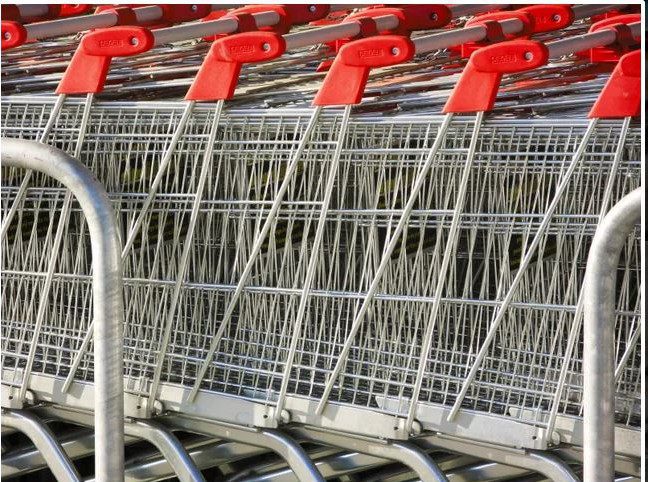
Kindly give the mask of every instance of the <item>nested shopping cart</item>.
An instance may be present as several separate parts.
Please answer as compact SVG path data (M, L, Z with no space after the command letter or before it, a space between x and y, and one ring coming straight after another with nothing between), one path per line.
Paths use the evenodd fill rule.
M502 33L531 35L527 14L519 13L447 32L407 39L392 35L354 40L341 47L312 109L260 109L193 103L231 97L231 83L223 97L189 96L189 102L90 101L13 96L3 102L3 136L40 138L75 154L94 171L112 196L125 246L125 413L136 418L162 414L167 424L191 431L223 434L222 427L243 438L241 425L267 429L293 424L296 436L343 447L363 435L364 450L374 450L376 439L405 440L417 435L418 446L445 447L448 451L482 453L473 442L498 444L500 452L489 447L490 456L513 464L509 447L529 449L516 463L548 469L552 461L539 451L564 443L581 446L582 385L578 309L587 251L601 213L640 183L640 129L630 121L587 123L585 114L573 118L436 115L355 116L349 107L343 113L320 106L359 103L370 68L412 61L412 56L482 39L499 25ZM86 231L77 210L71 205L51 290L60 302L51 304L29 382L37 397L48 400L48 379L60 379L60 405L90 409L89 401L77 395L93 385L94 365L90 347L90 263ZM505 96L516 96L530 66L536 76L553 77L546 58L613 43L629 29L637 35L637 16L580 37L567 36L555 43L498 44L474 52L448 105L448 113L490 111L502 72L478 59L489 56L524 58L503 87ZM2 269L7 291L38 282L49 258L63 193L55 187L35 178L36 189L9 188L2 210L15 210L15 224L3 241L16 254ZM617 447L620 454L636 455L639 420L639 237L627 241L619 287L615 340L620 363L617 390L617 430L629 443ZM246 51L250 39L262 40L271 56L279 52L277 35L245 32L214 42L208 61L242 64L220 53L219 46ZM308 31L283 36L286 47L308 45ZM396 441L391 453L415 458L418 449ZM18 303L15 318L29 326L34 314ZM466 88L492 87L487 95L457 97ZM346 36L359 35L357 23L342 24ZM570 481L573 474L566 468L556 475ZM472 97L484 103L466 105Z

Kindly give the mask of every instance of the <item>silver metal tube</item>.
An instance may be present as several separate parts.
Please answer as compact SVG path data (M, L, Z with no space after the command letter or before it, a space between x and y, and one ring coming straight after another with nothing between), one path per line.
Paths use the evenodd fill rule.
M238 27L238 21L234 18L227 18L210 21L190 23L152 31L155 40L154 46L180 41L220 34L227 34L235 32ZM279 14L273 12L265 12L261 13L253 14L257 26L259 27L276 25L280 20Z
M26 435L34 444L37 449L42 455L51 471L59 482L79 482L81 479L73 463L72 463L52 432L38 417L26 411L3 409L1 419L3 426L12 427ZM5 158L3 153L3 162L5 162Z
M584 286L584 343L583 350L584 396L583 402L584 408L583 432L584 440L584 480L598 482L614 480L614 409L615 399L614 374L615 366L614 343L615 333L614 322L616 277L620 254L628 236L640 220L641 208L642 188L638 188L620 200L602 220L593 239L588 258Z
M484 39L486 35L486 28L482 26L478 25L477 26L467 27L466 28L440 32L432 35L419 37L413 40L417 54L425 53L458 45L469 42L476 42ZM522 31L524 26L522 22L516 19L511 19L499 22L505 34L512 34Z
M25 18L34 17L40 17L49 14L49 6L46 4L22 4L17 6L21 17Z
M510 5L502 4L457 4L449 7L453 17L457 17L468 16L491 11L500 10L508 7Z
M34 23L25 25L28 40L34 40L73 34L97 28L108 28L116 25L119 17L113 12L108 11L92 15L87 15ZM161 18L163 12L161 8L157 6L149 6L132 9L139 24L154 21Z
M182 482L206 482L200 470L196 466L184 447L171 431L167 427L150 420L134 420L125 424L125 434L143 439L154 445L173 469L175 476Z
M443 472L431 458L420 448L410 443L402 441L380 441L362 437L355 437L344 434L335 433L302 427L297 427L289 432L296 438L314 441L322 444L359 452L377 457L389 459L403 463L416 473L424 481L448 481Z
M574 473L566 462L556 455L546 451L532 450L521 451L517 449L510 449L505 447L467 442L457 438L440 435L424 436L417 439L417 444L429 450L436 449L443 449L480 458L507 465L521 468L542 474L552 481L571 482L579 482L579 478Z
M111 203L104 189L85 166L65 153L53 147L33 141L4 138L3 142L2 162L9 166L37 170L56 179L70 189L77 199L86 218L91 241L93 268L94 367L96 452L95 468L98 481L123 481L123 397L123 338L122 333L124 317L121 258L121 243Z
M272 429L244 427L231 424L220 423L183 417L173 417L170 421L174 426L192 432L252 445L269 449L282 456L300 480L318 482L324 482L323 478L314 465L312 461L300 446L294 440L283 433Z
M116 14L112 12L99 13L101 14L58 19L53 21L39 22L25 25L28 40L33 40L66 35L76 33L95 28L106 28L116 25L118 18Z
M546 44L551 58L559 57L583 50L585 50L610 44L616 41L617 36L615 30L611 29L605 29L581 35L570 37L552 42ZM635 37L641 36L641 22L636 22L628 25Z
M140 23L144 23L151 22L157 20L161 18L163 14L163 10L158 6L153 5L153 6L142 7L133 9L135 13L137 21Z
M619 4L585 4L581 5L577 5L572 7L572 12L573 10L575 20L577 20L590 17L594 15L607 12L613 9L623 9L627 5Z
M353 37L360 34L360 24L357 22L348 22L335 25L323 27L285 35L285 38L287 50L332 41L347 37ZM374 18L378 30L385 30L397 28L400 20L395 15L387 15Z

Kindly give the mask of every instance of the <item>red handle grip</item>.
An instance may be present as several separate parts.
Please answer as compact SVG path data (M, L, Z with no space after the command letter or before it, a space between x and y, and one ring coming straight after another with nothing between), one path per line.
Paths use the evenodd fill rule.
M409 38L395 35L387 35L360 39L349 43L341 48L313 102L314 105L324 106L329 105L345 105L356 104L360 102L367 82L369 73L371 68L395 65L409 60L413 58L415 51L414 45Z
M88 13L92 10L92 5L88 4L62 4L59 14L60 17L65 17L83 15Z
M122 26L98 30L85 35L71 60L56 91L57 94L72 94L97 93L103 90L112 58L116 56L132 56L150 50L154 45L154 36L147 28L136 26Z
M209 52L199 70L186 96L186 100L201 101L226 100L232 97L238 82L242 65L246 63L256 63L274 59L282 55L287 48L283 37L273 32L251 31L220 38L213 42Z
M472 54L460 78L452 92L444 108L443 113L461 113L487 111L492 110L503 74L527 71L546 64L549 57L548 49L543 43L527 40L514 40L481 48Z
M622 56L611 75L589 114L589 118L622 118L640 115L641 103L641 65L642 53L639 49Z
M632 49L637 47L638 43L632 36L627 25L637 22L641 22L641 14L627 14L625 15L619 15L605 19L595 23L590 27L589 32L595 32L600 30L614 28L617 32L617 41L613 44L602 47L598 47L582 52L578 52L576 55L582 58L589 58L591 62L595 63L599 62L610 63L615 63L619 61L621 57Z
M343 23L355 21L362 18L373 18L390 15L396 16L399 20L399 24L397 28L391 31L380 32L383 34L394 34L409 35L412 31L433 29L440 28L447 25L452 20L452 12L448 6L438 5L404 5L398 8L392 7L369 8L348 16L342 21Z
M1 44L1 48L3 51L9 49L22 45L27 40L27 32L23 25L14 21L7 21L3 20L1 23L1 33L2 37Z

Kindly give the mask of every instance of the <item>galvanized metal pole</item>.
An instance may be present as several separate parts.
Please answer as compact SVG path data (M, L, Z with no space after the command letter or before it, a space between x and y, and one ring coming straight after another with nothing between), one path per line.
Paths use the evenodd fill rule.
M2 142L2 162L7 166L36 170L54 178L70 189L79 203L87 221L91 241L93 268L94 365L95 424L96 442L95 465L96 480L108 482L124 480L123 359L123 323L124 319L121 254L121 243L111 203L104 189L86 167L65 153L51 146L32 141L4 138Z
M584 480L591 482L606 482L614 479L614 420L615 386L614 381L615 361L614 357L616 277L621 251L629 235L640 220L641 208L642 188L638 188L620 200L608 213L598 227L588 256L584 287L584 345L583 349L584 387Z

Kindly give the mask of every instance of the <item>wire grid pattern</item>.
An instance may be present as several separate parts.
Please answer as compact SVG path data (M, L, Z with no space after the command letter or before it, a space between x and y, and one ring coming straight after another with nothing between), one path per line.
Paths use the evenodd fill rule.
M325 115L314 131L231 322L220 341L201 388L273 403L281 383L301 287L310 255L320 259L289 380L288 393L318 399L345 340L353 317L374 274L420 164L437 134L439 118L357 119L350 126L320 249L313 254L311 246L321 205L322 188L339 129L337 115ZM199 171L213 111L202 107L193 114L125 262L126 306L125 347L127 390L146 396L155 364L164 362L161 380L192 387L259 229L308 120L307 111L232 112L222 121L195 232L165 359L159 360L160 344ZM427 363L420 401L451 405L478 350L497 302L504 295L567 163L582 138L585 125L552 120L492 121L482 127L469 180L468 196ZM599 125L531 265L463 406L541 424L550 410L594 230L619 137L619 126L614 123ZM353 345L331 400L395 414L407 411L439 268L473 123L469 117L452 124L372 304ZM93 105L81 157L112 194L124 240L141 209L146 193L180 117L182 106L115 103ZM34 299L49 259L63 190L40 178L30 188L14 234L4 241L3 312L12 323L3 323L4 366L23 366L25 340L31 336L37 303ZM65 376L87 328L91 314L89 241L80 212L74 208L67 225L46 320L33 370ZM618 275L617 358L632 350L618 383L617 422L638 427L640 388L640 345L633 335L639 327L639 234L629 240ZM47 117L47 102L3 102L4 135L36 138ZM621 163L613 181L612 202L640 184L640 132L633 127L625 141ZM53 129L49 142L69 151L77 140L81 106L65 106ZM580 340L573 357L560 412L580 414ZM86 354L75 377L92 380L92 357ZM10 187L3 192L3 211L10 206L16 190ZM12 171L4 184L17 185L21 174ZM397 399L396 409L380 402L384 397Z

